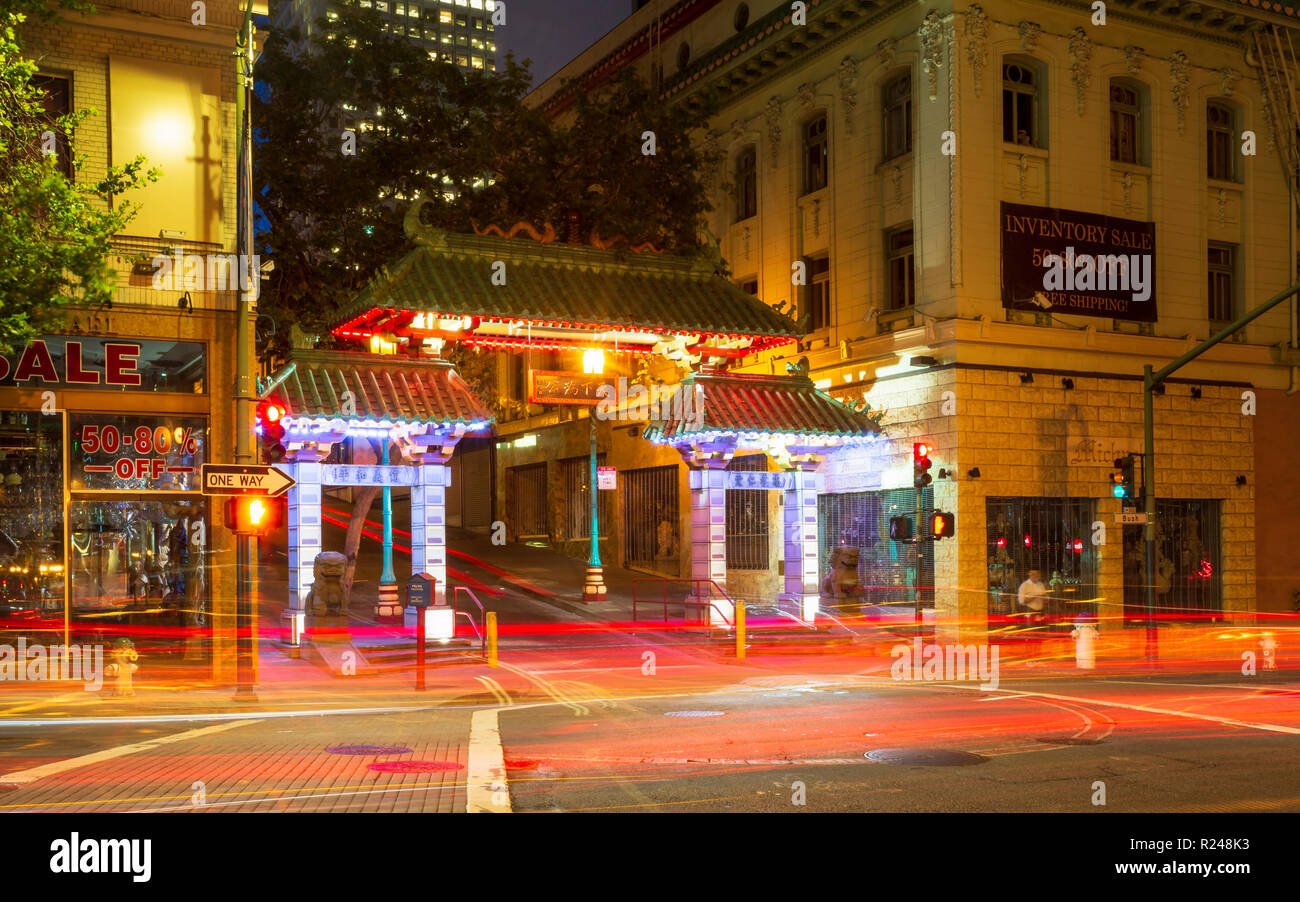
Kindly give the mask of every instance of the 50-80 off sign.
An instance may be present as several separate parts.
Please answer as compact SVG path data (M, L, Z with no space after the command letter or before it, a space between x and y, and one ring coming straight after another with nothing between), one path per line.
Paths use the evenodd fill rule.
M95 489L192 490L198 487L197 475L201 469L206 422L196 419L169 421L158 418L112 417L79 414L72 417L72 425L74 459L72 469L74 489Z

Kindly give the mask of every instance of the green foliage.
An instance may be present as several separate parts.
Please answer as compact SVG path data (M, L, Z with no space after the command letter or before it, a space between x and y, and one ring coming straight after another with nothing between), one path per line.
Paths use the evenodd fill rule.
M256 241L276 265L259 303L282 326L297 321L309 333L328 334L327 323L378 271L408 249L401 222L411 199L426 198L423 220L436 227L461 232L496 224L507 230L516 222L551 223L562 236L567 213L578 212L584 241L594 229L603 239L622 237L634 245L649 241L661 250L680 253L696 251L708 205L699 175L703 159L688 139L695 122L628 75L577 100L572 127L562 127L522 101L532 79L526 66L507 56L502 72L469 72L429 59L424 49L380 29L383 18L373 10L338 5L308 41L296 33L272 32L256 71L262 87L254 101L255 177L264 221ZM355 154L344 153L344 130L364 120L378 127L355 132ZM277 357L287 346L287 329L281 327L262 353ZM657 155L641 153L644 131L656 132Z
M38 334L62 327L64 307L70 302L95 306L109 302L115 287L114 274L107 264L110 237L120 232L137 211L135 205L120 200L110 209L110 199L157 177L157 171L144 172L143 157L108 171L102 180L88 185L65 178L54 156L42 153L43 137L52 131L68 135L93 111L80 111L52 123L42 109L40 90L30 83L37 65L23 56L16 32L26 17L12 8L30 5L8 1L0 15L0 353L8 353ZM74 174L84 163L74 150Z

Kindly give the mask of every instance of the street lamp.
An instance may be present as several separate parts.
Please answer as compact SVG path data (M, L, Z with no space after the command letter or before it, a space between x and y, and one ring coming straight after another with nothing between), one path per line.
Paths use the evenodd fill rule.
M584 601L604 601L608 594L603 579L603 571L599 553L598 487L596 422L594 410L589 412L590 430L589 493L590 515L590 550L583 594ZM590 348L583 352L583 369L586 374L602 374L604 367L604 351L599 348Z

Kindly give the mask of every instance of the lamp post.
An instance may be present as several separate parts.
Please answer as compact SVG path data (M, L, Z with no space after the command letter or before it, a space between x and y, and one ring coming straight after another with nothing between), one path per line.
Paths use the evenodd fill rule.
M603 569L599 554L597 438L594 408L589 413L590 433L589 488L590 526L590 550L583 594L583 601L604 601L607 596L607 588L603 580ZM588 374L602 374L604 366L604 353L599 349L590 349L583 354L584 372Z
M382 527L383 531L382 568L378 589L377 616L389 614L398 609L398 599L399 591L393 565L392 498L391 486L385 484L382 489ZM389 466L390 441L386 436L382 441L382 455L381 462L384 467Z

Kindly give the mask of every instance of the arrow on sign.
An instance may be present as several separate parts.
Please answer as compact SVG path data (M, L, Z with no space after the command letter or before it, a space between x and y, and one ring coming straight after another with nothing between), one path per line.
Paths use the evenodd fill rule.
M202 493L208 495L233 495L250 494L265 495L273 497L283 493L296 484L296 480L277 467L266 465L203 464L202 469L203 484Z

